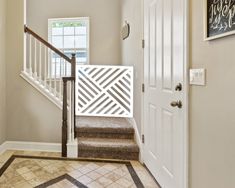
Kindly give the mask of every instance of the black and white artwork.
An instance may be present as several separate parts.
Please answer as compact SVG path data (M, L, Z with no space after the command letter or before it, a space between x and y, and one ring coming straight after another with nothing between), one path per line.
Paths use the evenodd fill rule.
M234 34L235 34L235 0L205 0L206 6L205 5L206 10L205 17L205 40L210 40L229 35Z

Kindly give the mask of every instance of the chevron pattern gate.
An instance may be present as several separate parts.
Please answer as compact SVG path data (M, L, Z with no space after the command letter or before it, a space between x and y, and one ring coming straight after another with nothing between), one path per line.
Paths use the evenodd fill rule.
M96 116L119 117L133 117L133 67L121 66L104 66L82 65L78 65L77 68L76 91L76 115L91 116Z

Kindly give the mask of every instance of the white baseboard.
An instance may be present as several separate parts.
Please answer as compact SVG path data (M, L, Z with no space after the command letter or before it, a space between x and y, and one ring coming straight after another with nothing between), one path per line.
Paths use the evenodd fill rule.
M0 154L1 154L7 150L15 150L32 151L36 151L53 152L61 152L61 144L59 143L51 143L33 142L25 142L11 141L7 141L0 145Z
M6 151L5 143L4 143L0 145L0 155Z
M128 122L132 125L135 131L135 136L134 138L136 142L140 149L140 153L139 158L141 163L143 161L142 158L142 148L143 144L142 146L141 136L137 127L137 124L134 118L126 118Z

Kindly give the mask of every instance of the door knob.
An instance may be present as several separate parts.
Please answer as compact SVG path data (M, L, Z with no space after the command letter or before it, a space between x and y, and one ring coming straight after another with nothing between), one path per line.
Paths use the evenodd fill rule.
M176 85L175 90L176 91L182 91L182 84L180 83Z
M171 106L174 107L182 108L182 102L180 101L173 101L172 103L171 101Z

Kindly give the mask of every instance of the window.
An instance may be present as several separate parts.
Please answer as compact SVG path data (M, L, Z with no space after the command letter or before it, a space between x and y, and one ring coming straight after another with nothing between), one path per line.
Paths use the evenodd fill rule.
M65 18L61 19L49 19L48 23L49 37L48 35L49 40L53 45L64 53L69 57L71 57L71 54L74 53L76 54L76 60L77 64L88 64L89 62L89 18ZM59 56L54 53L51 53L51 58L50 56L51 62L51 76L59 76L61 72L60 68L62 63L64 64ZM62 66L62 67L66 67L62 70L63 73L67 72L68 75L70 70L70 66L68 63L66 66Z

